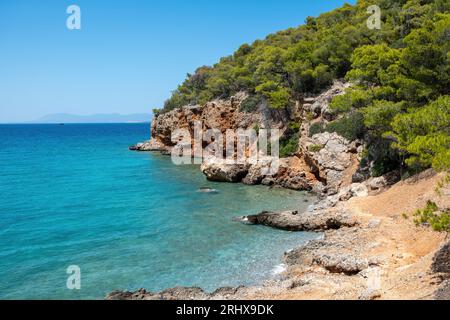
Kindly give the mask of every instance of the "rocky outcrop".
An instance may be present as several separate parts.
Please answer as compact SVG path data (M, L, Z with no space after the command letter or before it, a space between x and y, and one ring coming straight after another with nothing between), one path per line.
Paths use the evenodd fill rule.
M242 103L248 96L245 92L241 92L226 100L214 100L203 105L187 106L166 112L156 116L152 123L150 141L130 147L131 150L142 151L161 151L169 155L177 142L172 141L172 133L178 129L187 129L193 139L195 124L201 123L201 130L218 129L223 135L227 130L276 128L282 132L288 132L287 128L293 122L302 123L301 127L298 152L292 156L281 160L278 172L274 174L268 175L262 173L261 164L226 164L206 158L201 168L208 180L226 182L241 182L251 185L262 184L271 186L275 185L295 190L306 190L322 193L334 194L344 183L346 176L352 176L347 171L352 170L360 143L348 141L335 133L321 133L309 138L307 129L309 125L308 115L313 114L315 118L319 117L325 121L332 121L335 118L328 105L334 96L343 94L350 85L342 81L335 81L331 87L318 95L303 98L303 105L298 101L293 109L273 110L264 99L256 106L256 110L252 112L241 111L240 107ZM203 141L203 148L208 144ZM226 145L224 142L224 155Z
M218 289L211 293L206 292L200 288L196 287L178 287L172 288L156 293L148 291L144 289L140 289L134 292L124 291L114 291L107 295L106 299L109 300L208 300L212 299L217 300L223 300L228 299L231 297L236 297L240 292L245 290L246 287L240 286L238 287L223 287Z
M446 241L437 251L434 256L431 267L431 271L438 275L442 282L437 290L436 290L434 298L437 300L450 300L450 241Z
M321 255L317 255L313 258L313 262L321 266L325 269L332 273L342 273L348 275L355 275L369 267L367 259L360 258L353 255L325 254Z
M249 171L249 165L243 164L228 164L223 161L211 158L205 160L201 166L201 170L210 181L225 182L230 182L234 183L239 182L245 177L246 177Z
M295 190L303 190L312 191L319 182L316 177L311 171L309 166L304 162L303 158L296 156L280 159L279 168L276 174L272 175L267 175L262 177L261 184L271 186L280 186L284 188Z
M359 255L341 250L345 248L344 241L332 242L325 240L315 240L299 248L286 252L284 258L286 264L291 267L309 268L314 266L318 266L326 270L331 273L340 273L351 276L357 274L371 266L377 265L379 262L374 259L369 259Z
M358 142L350 142L336 133L331 133L326 132L317 134L310 138L305 136L301 140L301 144L303 147L303 153L307 163L311 165L311 167L315 168L320 179L326 183L328 192L331 194L336 193L339 188L342 184L345 177L346 170L352 167L355 161L353 156L356 152L355 144L358 145Z
M262 171L262 166L260 165L252 165L248 168L247 175L243 178L242 183L249 185L256 185L261 184L265 176Z
M272 212L264 211L256 215L251 215L238 218L236 219L240 221L251 224L258 224L289 231L321 231L333 229L338 229L342 227L353 227L359 223L351 216L345 213L339 213L337 214L329 212L311 213L300 213L297 211Z
M225 101L220 99L209 102L204 105L187 106L169 111L159 115L153 120L151 130L151 140L168 148L173 147L175 143L172 140L172 133L178 129L188 129L192 137L194 133L194 122L201 122L202 126L200 129L204 130L211 129L217 129L224 133L229 129L269 128L276 128L283 129L289 121L289 113L285 110L274 110L268 107L267 103L263 101L258 105L255 112L244 112L240 110L240 104L249 96L244 92L240 92Z
M354 197L363 197L368 196L368 189L365 183L354 183L349 186L341 188L336 197L339 201L346 201Z
M200 288L196 287L192 287L188 288L184 287L178 287L165 290L159 293L155 293L147 291L144 289L140 289L134 292L124 291L115 291L109 294L106 298L108 300L204 300L207 298L207 294Z
M301 127L301 134L299 142L300 154L316 176L323 186L320 190L321 193L335 194L341 186L351 184L351 178L347 180L347 176L351 177L356 171L356 164L359 160L357 155L363 150L362 141L349 141L336 133L320 133L310 136L310 128L313 123L326 123L335 120L336 116L330 109L329 105L332 99L338 95L344 94L351 84L340 80L336 80L331 87L317 96L305 98L301 110L303 121ZM361 182L366 179L362 179L354 182Z
M372 191L380 191L385 189L393 185L399 181L400 181L401 177L400 171L399 170L395 170L378 177L371 178L367 180L366 185L367 185L369 190Z
M138 143L135 145L129 147L129 150L136 151L146 152L151 151L162 151L160 152L168 151L164 145L156 140L152 140L140 143Z
M441 247L436 253L433 259L432 267L431 267L433 272L442 274L445 277L450 279L450 241L445 242Z
M315 204L306 214L293 211L279 212L263 212L259 215L239 218L249 223L261 223L267 225L276 225L286 230L296 229L303 230L323 230L315 239L302 246L288 251L284 255L285 272L275 278L252 287L221 288L209 294L198 288L173 288L157 293L149 292L143 289L133 292L116 291L108 295L108 299L142 300L201 299L361 299L365 300L382 299L450 299L450 281L447 277L449 268L449 241L444 234L438 234L424 228L417 228L411 221L405 220L395 213L410 209L409 204L421 197L428 198L434 194L433 187L440 177L435 177L414 185L420 178L414 177L398 184L385 193L379 194L362 201L338 202L337 206L320 209L320 203ZM369 189L366 183L350 185L349 190L356 195ZM390 203L379 214L377 209L369 211L364 206L378 204ZM397 198L409 193L409 201L396 202ZM337 197L343 190L337 194L323 200ZM332 219L341 221L339 227ZM433 174L429 172L420 176L428 175Z
M329 105L331 101L335 96L344 94L346 89L350 87L350 83L345 82L340 80L335 80L331 87L319 95L304 98L302 107L304 111L310 113L315 119L321 117L327 121L331 121L335 119L335 115L330 109Z
M439 300L446 300L446 301L450 300L450 280L446 280L441 284L436 292L435 291L434 299Z
M241 182L250 185L256 185L261 184L269 186L278 186L289 189L296 190L306 190L311 192L319 182L299 157L290 157L288 158L280 159L278 169L275 174L266 174L265 168L267 169L269 161L262 161L262 163L250 164L251 163L241 164L229 164L223 161L212 158L208 158L204 160L201 166L201 170L210 181L225 182Z

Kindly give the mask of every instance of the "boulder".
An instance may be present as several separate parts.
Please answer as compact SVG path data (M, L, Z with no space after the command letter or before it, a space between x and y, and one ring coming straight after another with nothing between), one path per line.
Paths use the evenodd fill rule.
M368 223L368 227L369 229L373 229L379 227L381 223L381 220L377 219L371 219Z
M276 184L280 186L288 189L297 190L305 190L309 191L313 188L309 182L306 178L306 174L303 172L301 172L296 174L283 176L276 179Z
M375 300L381 298L382 295L380 290L372 289L367 289L363 291L358 298L360 300Z
M310 166L315 169L320 177L327 184L327 190L329 194L337 193L339 188L342 183L344 176L344 171L352 165L352 155L350 147L350 142L336 133L331 133L326 132L317 134L310 138L302 138L304 147L302 148L304 153L305 159ZM319 145L324 146L318 151L315 152L308 148L312 145Z
M450 300L450 281L447 280L442 283L436 291L434 295L436 295L433 297L437 300L446 300L446 301Z
M313 263L315 251L316 252L328 246L328 243L322 240L313 240L302 246L288 251L284 253L283 261L290 267L295 266L311 266Z
M142 142L143 143L138 143L129 147L129 150L134 151L140 151L144 152L149 151L162 151L166 150L166 147L155 139L151 139L150 141Z
M249 164L228 164L221 160L218 160L211 158L205 160L201 166L201 171L206 175L207 179L211 181L224 182L229 182L236 183L241 181L245 177L246 177L249 171Z
M352 183L360 183L366 181L370 176L370 171L368 167L363 167L365 168L359 167L352 177Z
M355 275L369 267L367 259L358 258L352 255L322 254L324 255L316 255L313 260L313 262L321 266L327 270L332 273L342 273L348 275Z
M387 186L387 183L384 177L380 176L382 177L377 177L372 179L368 182L369 188L372 190L378 190L383 188Z
M354 183L347 187L341 189L341 190L338 195L340 201L346 201L353 197L363 197L368 196L368 189L365 184L361 183Z
M241 181L245 184L250 185L256 185L261 184L262 180L264 179L264 175L262 173L262 167L259 165L252 165L248 170L248 172L244 179Z
M297 156L280 159L278 165L278 170L275 174L269 175L263 175L269 171L263 169L275 166L272 159L268 159L261 161L256 164L250 165L249 167L247 176L242 180L243 183L251 185L260 184L271 186L275 185L294 190L303 190L310 191L318 182L313 174L307 171L309 169Z
M367 183L370 190L380 190L392 185L400 181L401 177L399 170L395 170L385 174L382 176L369 179Z
M433 258L433 260L431 268L433 272L442 274L446 277L450 277L450 241L445 242L435 254Z
M106 298L106 300L159 300L160 298L157 294L150 292L149 292L144 289L140 289L134 292L126 291L114 291L108 294Z
M162 300L203 300L207 299L208 295L208 294L204 292L201 288L195 287L177 287L173 288L167 289L159 293L159 296L160 294Z

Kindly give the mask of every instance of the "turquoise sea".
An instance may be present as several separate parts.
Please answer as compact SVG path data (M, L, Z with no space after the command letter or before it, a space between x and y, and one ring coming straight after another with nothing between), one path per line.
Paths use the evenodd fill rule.
M74 124L70 125L0 125L0 299L103 299L108 292L117 289L135 290L142 287L154 291L176 286L198 286L210 291L218 287L255 284L273 276L281 262L283 252L318 236L311 233L291 233L258 226L248 226L232 220L234 216L257 213L262 210L305 208L313 199L304 193L261 186L213 183L207 181L197 166L174 166L169 157L153 153L138 153L127 150L129 145L149 139L149 124ZM69 290L66 286L66 267L77 264L81 270L81 290ZM218 194L198 193L200 187L211 187L218 190Z

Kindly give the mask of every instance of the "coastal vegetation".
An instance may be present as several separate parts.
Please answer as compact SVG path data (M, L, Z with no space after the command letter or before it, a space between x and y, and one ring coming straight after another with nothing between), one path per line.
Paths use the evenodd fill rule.
M421 209L417 209L414 214L415 218L414 222L419 225L427 224L431 226L433 230L437 231L446 232L450 232L450 209L440 210L435 202L428 200L426 206Z
M360 139L364 140L366 148L364 163L369 162L373 163L371 174L377 176L400 167L405 168L403 172L414 173L430 167L439 170L448 170L450 166L450 99L449 95L450 79L449 65L450 61L450 2L443 0L381 0L376 3L381 9L381 29L371 29L366 26L370 15L366 9L374 3L366 0L359 0L356 5L346 4L342 7L314 18L309 16L303 25L272 34L251 44L243 44L233 55L222 58L216 65L200 67L175 90L160 112L165 112L186 105L202 104L217 98L227 98L240 91L246 91L250 96L242 103L241 111L254 112L261 101L265 101L274 109L289 109L306 95L319 92L327 87L336 79L344 78L353 84L344 95L336 96L331 103L331 108L337 119L329 123L314 123L310 129L310 134L321 132L336 132L349 140ZM280 143L282 157L295 153L299 132L294 127L289 129L288 135Z

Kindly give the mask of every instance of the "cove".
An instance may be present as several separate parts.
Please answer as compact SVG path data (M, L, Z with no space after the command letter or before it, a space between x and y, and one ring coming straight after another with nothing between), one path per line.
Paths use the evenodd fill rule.
M257 284L276 275L284 252L317 237L315 233L291 233L259 226L249 226L233 221L233 217L258 213L263 210L304 209L315 200L305 193L275 188L207 182L197 165L174 166L169 157L153 153L135 153L128 150L129 144L147 139L149 134L148 124L119 124L115 125L0 125L0 161L2 165L0 177L0 256L2 263L0 267L0 299L102 299L112 290L136 290L142 287L152 291L158 291L177 286L197 286L211 292L219 287ZM81 290L67 290L67 266L78 265L81 270ZM218 192L198 192L202 188L209 188Z

